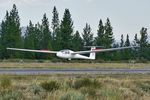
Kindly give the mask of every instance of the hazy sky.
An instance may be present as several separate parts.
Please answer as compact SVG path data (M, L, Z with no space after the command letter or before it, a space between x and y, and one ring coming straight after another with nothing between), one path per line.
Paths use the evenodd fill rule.
M46 13L51 25L52 11L55 5L59 13L59 17L61 20L65 9L66 7L70 10L74 24L74 31L79 30L80 34L82 32L84 27L85 27L86 22L91 25L92 31L95 35L96 34L98 27L99 20L102 19L104 24L106 22L106 18L109 17L113 28L114 35L117 40L120 40L121 33L125 35L128 34L130 35L130 39L133 39L135 33L139 33L140 30L143 26L148 28L149 31L150 29L150 0L0 0L0 21L3 20L7 10L11 11L13 3L14 4L16 4L18 9L21 20L21 26L27 26L31 19L34 24L36 23L42 19L44 13Z

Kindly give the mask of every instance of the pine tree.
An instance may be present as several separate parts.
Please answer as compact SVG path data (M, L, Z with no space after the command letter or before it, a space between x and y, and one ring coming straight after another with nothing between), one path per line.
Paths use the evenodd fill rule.
M119 57L122 61L124 58L125 54L124 50L117 51L120 52L117 54L121 57ZM124 41L124 37L122 33L121 38L120 47L124 47L125 45Z
M36 25L35 23L35 36L34 40L36 44L35 45L35 49L42 49L41 42L42 44L42 38L40 37L43 37L41 30L41 24L40 26L39 21Z
M51 28L52 26L52 39L55 40L57 33L57 31L59 27L59 15L55 6L54 7L52 14L53 13L52 23Z
M0 60L2 57L2 44L1 35L2 32L1 28L1 24L0 26Z
M129 49L123 51L125 51L124 59L126 60L129 60L131 57L131 50ZM126 42L125 40L125 45L126 47L130 46L130 44L129 35L127 33Z
M92 35L90 24L89 26L86 22L86 25L84 29L83 30L83 35L82 33L83 41L85 46L92 46L93 44L93 33Z
M49 31L49 26L48 17L47 19L46 14L44 14L42 21L42 31L41 29L43 36L42 45L44 50L45 49L52 49L51 46L51 38L52 40L50 29Z
M6 38L5 40L6 36L6 33L7 29L6 22L2 21L1 26L1 33L0 31L1 35L0 33L1 39L0 43L1 47L1 51L0 49L1 52L0 52L2 60L4 57L5 59L7 55L7 59L8 57L5 47L6 48L5 44L6 46ZM9 14L7 10L6 14L5 19L8 19Z
M29 25L28 27L27 25L27 29L25 35L24 44L24 48L31 49L35 49L35 40L34 42L35 34L35 30L34 26L30 20ZM29 53L23 53L25 54L25 58L35 58L35 53L27 52Z
M73 29L73 23L69 9L65 9L64 16L63 15L63 20L61 22L60 29L60 33L58 33L62 35L59 35L61 40L59 40L61 45L61 48L60 49L68 48L72 48L73 43L72 43Z
M113 51L112 56L112 58L111 59L116 61L117 60L121 60L122 59L123 51L121 50L122 51L118 50L117 51ZM119 43L114 43L113 46L113 48L118 48L120 46Z
M21 34L20 23L20 19L18 13L18 11L15 4L14 4L12 9L9 14L7 10L6 15L6 16L4 20L2 22L2 43L3 47L1 48L3 48L2 53L3 51L3 58L7 58L9 57L13 58L16 57L20 57L21 55L21 53L12 51L8 51L7 52L6 47L14 47L21 48L22 46L22 39Z
M148 40L147 28L145 28L143 27L140 32L141 37L140 42L140 46L142 47L146 47L148 45L148 41L147 38Z
M139 48L135 48L131 51L133 51L133 55L134 59L135 59L139 58L140 54L139 56ZM139 46L139 40L137 36L137 34L135 34L133 44L133 46Z
M2 21L1 26L1 48L2 60L4 58L8 58L9 56L8 52L6 51L7 45L8 47L12 44L9 43L10 39L8 42L8 40L10 37L9 33L8 30L9 32L9 27L7 27L11 25L9 25L10 19L9 13L10 12L6 11L6 15L4 20Z
M59 48L60 43L59 45L60 39L59 41L60 37L60 33L59 35L60 31L60 27L59 22L60 24L59 19L59 15L55 6L54 7L52 14L53 12L52 25L51 23L52 32L52 48L55 50L59 50L60 46Z
M73 37L73 41L72 39L73 43L73 50L78 51L82 49L83 45L82 38L80 36L79 32L77 30Z
M133 44L134 46L138 46L139 44L139 40L137 36L137 34L135 34Z
M41 39L42 38L41 42L42 48L40 49L50 50L51 49L52 51L52 45L51 44L52 40L51 33L49 29L49 25L48 18L47 19L46 14L43 15L43 16L41 28L42 35ZM44 58L48 58L48 56L46 56L46 53ZM44 54L43 53L43 55L44 55Z
M113 31L113 29L110 22L109 18L107 18L107 22L105 23L104 30L102 30L102 33L104 31L104 33L102 37L103 37L102 40L102 45L106 48L111 48L114 42L113 33L112 29ZM101 58L106 59L104 60L109 60L107 59L112 60L113 58L113 54L112 53L108 54L110 53L102 53Z
M35 45L34 43L35 49L39 50L42 49L43 49L41 43L42 45L43 36L42 31L41 33L42 27L39 23L39 21L36 25L35 23L35 29L34 27L35 33L34 41ZM35 53L35 55L37 59L41 59L41 55L43 54L40 53Z
M121 38L121 40L120 47L124 47L124 38L122 33Z
M52 47L54 47L54 50L59 50L63 48L62 45L62 34L60 30L58 28L57 33L55 43L52 44L56 44Z
M104 26L102 20L100 19L97 32L97 38L96 36L94 41L96 43L94 45L100 46L104 46ZM98 53L97 55L97 59L102 58L104 57L104 53Z
M112 45L114 41L113 34L113 30L112 32L113 29L110 22L109 18L107 18L107 22L105 23L105 27L104 40L104 45L106 48L110 48Z
M100 19L98 28L97 33L97 37L95 39L96 45L99 46L103 46L104 38L104 28L102 20Z
M125 42L125 46L130 46L130 44L129 35L127 33L126 41Z
M140 58L145 59L149 58L147 54L148 54L149 50L148 49L148 42L147 38L148 40L147 28L142 27L141 31L140 32L141 37L139 42L140 46Z

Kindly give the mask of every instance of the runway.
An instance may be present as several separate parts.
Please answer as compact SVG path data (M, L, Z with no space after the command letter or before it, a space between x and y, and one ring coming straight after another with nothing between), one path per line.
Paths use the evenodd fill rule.
M39 75L44 74L42 75L47 74L150 74L150 69L0 69L0 73L1 75L4 74L8 74L23 75Z

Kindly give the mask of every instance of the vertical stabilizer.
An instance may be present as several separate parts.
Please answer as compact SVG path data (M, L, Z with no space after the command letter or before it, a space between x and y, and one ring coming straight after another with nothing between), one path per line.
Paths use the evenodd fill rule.
M90 54L89 58L94 60L96 57L96 56L95 52L94 52L90 53ZM96 47L95 46L91 46L91 51L96 49Z

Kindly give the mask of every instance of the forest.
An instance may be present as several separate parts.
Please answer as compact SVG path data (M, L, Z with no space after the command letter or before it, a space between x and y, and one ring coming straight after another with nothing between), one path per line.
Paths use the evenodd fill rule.
M147 28L142 26L139 32L140 33L135 34L134 39L133 41L130 41L128 33L125 37L124 35L120 33L120 41L118 42L115 41L113 30L110 19L108 18L107 17L106 22L104 22L100 19L97 26L97 33L93 33L90 24L86 23L85 27L83 28L83 32L79 33L79 31L74 29L73 20L70 12L69 9L65 9L63 17L60 21L59 16L59 14L56 7L54 6L52 13L53 14L52 18L51 18L45 14L43 16L42 20L38 22L35 24L30 20L28 25L26 26L27 28L24 35L23 33L22 35L21 29L19 13L15 3L10 11L6 11L6 14L0 25L0 59L14 59L18 58L25 59L51 59L49 60L57 59L54 55L50 54L33 53L29 52L22 52L6 50L7 47L18 48L34 49L43 50L54 50L58 51L64 49L70 49L76 51L86 50L88 48L84 48L84 46L93 46L91 45L99 46L103 46L103 48L113 48L131 46L139 46L139 48L109 52L98 53L96 58L98 59L96 60L109 61L124 61L133 60L142 61L146 61L150 60L150 44L148 41L148 37ZM93 34L97 34L94 38ZM49 22L49 19L51 19L51 22ZM138 38L138 35L140 35L140 38Z

